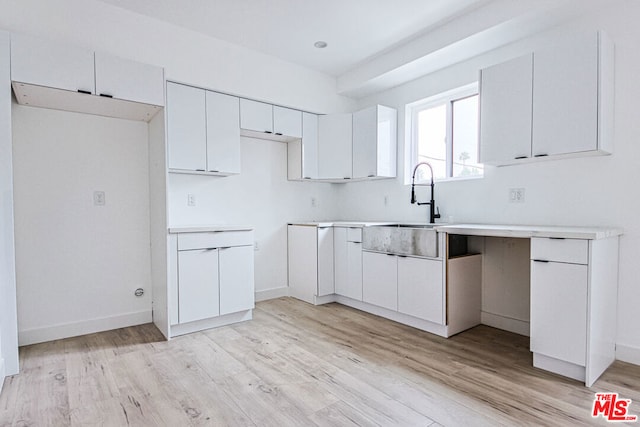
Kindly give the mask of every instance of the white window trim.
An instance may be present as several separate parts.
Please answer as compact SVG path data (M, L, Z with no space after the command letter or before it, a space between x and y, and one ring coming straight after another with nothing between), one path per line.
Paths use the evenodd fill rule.
M412 143L417 137L416 116L420 110L437 106L447 102L447 128L451 127L451 101L464 98L475 95L479 93L479 84L476 82L470 84L443 92L433 96L410 103L406 104L405 109L405 176L404 181L405 185L410 185L414 166L417 164L417 146ZM452 166L447 161L447 177L443 178L437 178L435 182L460 181L474 179L480 179L484 176L451 177L451 171L449 170ZM451 158L453 146L451 139L451 133L447 131L447 156Z

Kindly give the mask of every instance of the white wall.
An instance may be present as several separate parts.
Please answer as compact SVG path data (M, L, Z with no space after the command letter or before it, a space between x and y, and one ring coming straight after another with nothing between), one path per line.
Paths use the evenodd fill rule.
M640 288L637 281L640 271L637 255L640 250L640 225L637 214L640 210L640 199L635 188L640 179L640 124L637 107L640 90L640 57L636 51L640 41L640 31L635 18L640 15L640 3L627 1L623 7L611 8L608 12L582 18L554 30L472 59L420 79L360 101L361 106L379 103L396 107L399 112L399 158L403 158L405 133L404 104L477 80L477 69L532 51L537 48L552 46L555 41L574 31L604 29L616 44L615 140L613 156L564 160L497 168L487 168L485 179L436 183L436 199L444 219L451 215L456 222L515 223L608 226L623 227L625 232L620 242L619 318L617 335L618 356L640 364L640 311ZM403 182L404 163L399 161L399 179L381 182L352 183L339 189L342 218L366 218L380 220L426 221L428 208L409 205L410 190ZM526 188L526 202L519 204L508 203L508 188ZM384 194L389 196L389 207L383 204Z
M11 126L11 90L9 80L9 41L8 34L0 32L0 391L5 375L11 375L18 372L17 332L16 315L16 293L13 210L13 176Z
M148 132L146 123L14 105L12 113L14 169L16 257L19 342L24 344L151 321L149 193ZM106 200L105 206L94 206L93 191L105 191ZM134 290L140 286L148 292L142 297L134 297Z
M206 224L248 224L254 227L258 250L255 254L255 284L257 292L287 286L287 222L295 221L324 220L335 218L339 212L339 208L335 203L335 184L287 181L287 145L283 143L242 137L241 142L241 171L239 175L221 178L191 175L169 174L169 222L171 226ZM196 207L187 207L187 196L190 192L196 196ZM311 197L317 199L315 208L311 203Z

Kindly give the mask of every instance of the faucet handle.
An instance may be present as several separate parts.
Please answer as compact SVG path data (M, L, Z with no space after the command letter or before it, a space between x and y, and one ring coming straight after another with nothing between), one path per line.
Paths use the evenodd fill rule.
M434 214L434 219L438 219L441 218L441 215L439 211L439 207L436 207L437 213Z

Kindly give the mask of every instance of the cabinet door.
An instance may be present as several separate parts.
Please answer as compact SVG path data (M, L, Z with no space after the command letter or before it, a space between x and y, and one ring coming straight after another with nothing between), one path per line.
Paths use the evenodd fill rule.
M309 113L302 113L302 179L318 179L318 115Z
M597 149L598 115L598 35L593 33L579 39L557 44L550 48L535 53L534 70L533 107L533 156L539 156L589 151Z
M369 108L353 113L353 178L375 177L377 174L377 105Z
M109 97L160 106L164 106L164 72L162 68L102 53L96 51L95 58L95 74L96 94Z
M317 228L310 226L302 226L288 225L288 275L290 296L310 303L314 303L314 295L317 291L318 266L317 235Z
M273 133L273 105L246 99L240 99L240 125L242 129L244 129L258 132Z
M240 98L206 90L206 154L208 171L232 174L239 174L241 157L240 144L239 103Z
M532 131L533 79L533 53L483 69L480 74L480 163L501 165L511 163L515 160L531 157Z
M363 276L362 243L358 242L347 241L347 255L346 259L347 269L347 279L345 289L343 295L362 302L363 292Z
M442 261L407 257L398 257L398 311L405 314L443 325L444 316L443 301L443 292Z
M350 179L352 176L352 114L339 114L323 115L319 116L319 120L318 169L320 179Z
M254 277L253 246L238 246L238 247L219 248L219 267L220 289L220 314L224 315L254 308Z
M579 365L585 366L586 354L587 308L588 266L564 263L531 261L531 300L530 343L531 351Z
M317 232L318 252L318 256L317 260L318 266L317 288L316 295L321 296L329 295L335 293L334 271L334 237L332 227L318 227Z
M284 135L298 138L302 138L302 111L276 106L273 106L273 132L277 135Z
M372 304L392 310L397 311L398 307L397 300L398 293L397 270L397 257L394 255L383 254L363 251L362 255L363 271L363 301Z
M168 82L167 87L167 116L168 164L170 169L193 170L206 171L206 121L205 90Z
M27 36L11 34L11 79L14 81L50 87L72 91L80 91L95 94L94 57L93 51L77 47L60 44Z
M219 316L219 292L218 249L205 249L203 250L178 251L179 322L184 323Z
M335 288L335 293L343 296L352 297L349 292L348 281L348 268L347 231L348 229L344 227L333 227L334 241L334 266Z

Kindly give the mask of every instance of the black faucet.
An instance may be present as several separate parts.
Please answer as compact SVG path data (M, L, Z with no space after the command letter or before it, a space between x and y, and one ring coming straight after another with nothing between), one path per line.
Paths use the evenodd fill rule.
M434 177L433 170L431 166L428 162L419 162L414 168L412 176L411 193L411 204L417 204L418 206L425 205L430 205L430 218L429 223L435 223L435 219L440 218L439 207L437 214L436 211L434 196ZM430 202L417 202L415 191L415 177L417 169L422 165L428 166L431 174L431 182L430 180L431 193Z

